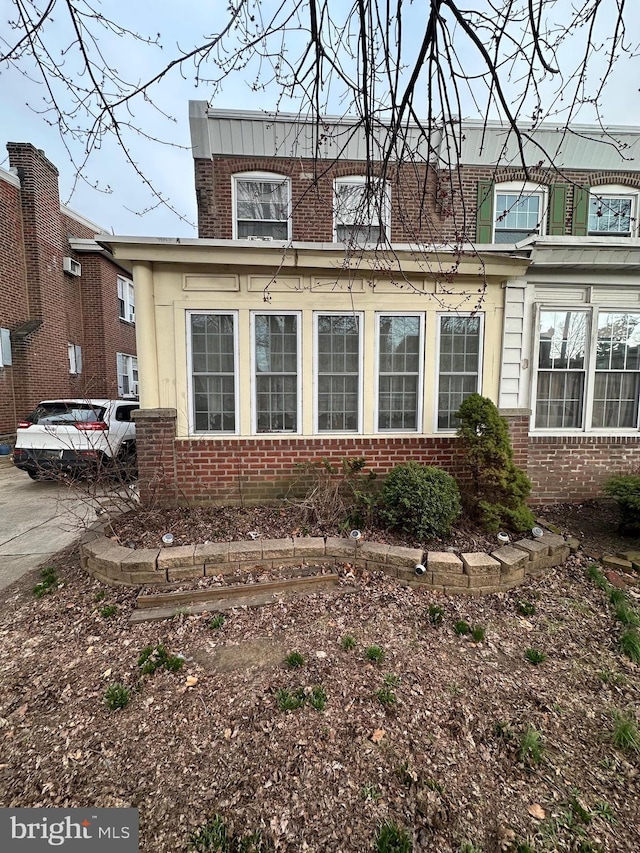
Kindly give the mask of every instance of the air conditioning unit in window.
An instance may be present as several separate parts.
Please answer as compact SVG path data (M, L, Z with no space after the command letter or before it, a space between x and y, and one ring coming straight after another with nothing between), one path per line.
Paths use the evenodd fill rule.
M74 276L80 276L81 274L82 268L80 263L74 259L70 257L63 257L63 268L64 272Z
M267 236L249 235L247 239L251 241L273 241L273 237L271 236Z

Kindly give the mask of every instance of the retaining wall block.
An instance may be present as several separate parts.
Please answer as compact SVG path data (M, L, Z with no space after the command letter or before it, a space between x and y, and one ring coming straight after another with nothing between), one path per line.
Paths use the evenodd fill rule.
M133 572L122 572L122 576L126 583L130 585L136 586L144 584L161 585L166 583L166 574L157 572L145 571L137 571Z
M133 572L152 572L156 570L159 553L159 549L123 549L127 551L127 555L122 559L121 564L122 571Z
M464 572L470 576L500 573L501 564L495 559L488 554L477 552L471 553L464 553L460 555L464 568Z
M557 559L554 555L537 556L536 558L525 565L525 571L527 576L540 577L548 569L556 565L557 565Z
M449 587L469 588L469 576L462 573L458 574L435 571L432 574L432 584L437 587ZM419 580L417 576L415 580Z
M565 545L564 547L560 548L556 551L550 555L553 561L551 565L556 566L562 565L568 558L570 554L570 550L568 546Z
M325 555L325 541L323 537L295 537L293 540L294 556L309 556L313 557Z
M422 563L424 558L424 554L422 550L412 548L396 546L389 546L389 548L386 559L387 564L398 567L414 569L416 565Z
M563 536L545 531L543 535L539 540L549 547L549 554L554 555L566 547L566 542Z
M326 549L325 553L329 556L343 558L349 561L354 561L356 553L356 541L345 538L337 537L327 537L326 542Z
M263 560L268 559L276 559L294 557L294 544L292 538L282 538L280 539L269 539L261 540L262 550L262 556Z
M239 572L239 562L228 562L224 563L205 563L205 577L215 577L219 575L226 576Z
M174 581L178 581L186 579L198 579L204 576L204 565L187 565L189 566L175 567L168 567L167 574L169 582Z
M194 566L195 545L183 545L181 546L173 546L161 549L158 555L157 562L158 568L169 568L187 566Z
M531 563L526 563L528 564L511 567L502 566L500 577L500 583L504 585L506 588L523 582L526 574L529 570Z
M241 572L252 572L257 571L261 573L265 571L271 571L273 568L273 561L269 560L252 560L244 561L241 559L238 565Z
M629 573L633 571L633 561L625 558L614 556L604 556L601 561L601 562L604 567L618 571Z
M532 540L526 539L522 539L514 543L513 547L520 549L528 553L530 559L532 560L540 556L547 556L549 553L549 545L539 539Z
M357 556L366 560L382 564L386 563L390 547L388 544L375 542L362 541L357 544Z
M397 577L397 568L389 566L383 562L377 562L374 560L365 560L365 569L370 572L381 572L393 577Z
M200 564L207 565L217 563L227 563L229 560L229 542L216 542L196 545L194 555L194 564Z
M522 566L529 562L529 554L526 552L509 545L505 545L492 552L492 556L499 561L501 565L507 568Z
M463 562L457 555L449 552L430 552L427 553L426 566L429 571L458 575L462 575L464 567ZM464 586L467 584L460 584Z
M481 573L469 575L469 587L472 589L492 587L492 588L501 586L502 578L500 568L488 570Z
M123 558L133 553L131 549L118 545L111 540L105 537L100 537L83 546L84 552L90 561L93 568L97 568L103 571L115 565L119 567Z
M262 559L262 547L260 542L232 541L228 543L229 553L229 561L239 562L242 561L247 562L253 560L258 561Z

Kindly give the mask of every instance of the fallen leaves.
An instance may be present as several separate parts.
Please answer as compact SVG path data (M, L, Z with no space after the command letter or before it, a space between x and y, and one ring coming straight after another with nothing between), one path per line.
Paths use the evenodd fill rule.
M528 812L530 815L538 820L544 820L546 816L546 813L542 807L538 803L534 803L528 807Z

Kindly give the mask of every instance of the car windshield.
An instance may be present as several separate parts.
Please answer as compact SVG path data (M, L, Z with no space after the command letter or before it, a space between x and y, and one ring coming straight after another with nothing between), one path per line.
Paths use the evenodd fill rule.
M34 424L44 425L65 424L70 424L78 422L90 423L102 420L105 412L104 407L95 406L89 403L61 402L41 403L27 419Z

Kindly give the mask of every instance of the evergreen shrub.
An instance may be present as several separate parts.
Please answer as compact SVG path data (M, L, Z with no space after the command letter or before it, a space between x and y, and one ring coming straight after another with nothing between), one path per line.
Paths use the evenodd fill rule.
M406 532L420 539L446 536L461 510L460 493L455 479L444 470L410 461L395 467L384 480L380 493L380 517L387 526Z

